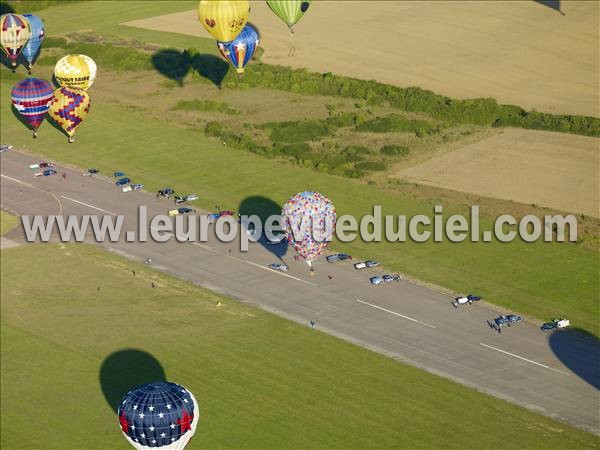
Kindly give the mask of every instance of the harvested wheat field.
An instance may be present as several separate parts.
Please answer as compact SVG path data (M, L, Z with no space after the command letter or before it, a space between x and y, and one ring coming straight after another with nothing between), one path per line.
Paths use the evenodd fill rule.
M600 140L596 138L568 135L557 133L527 130L509 129L484 140L434 158L418 165L399 172L397 176L424 184L486 196L552 208L558 210L600 217L600 206L598 173L600 161Z
M296 35L291 37L286 27L262 2L253 2L250 20L262 33L261 45L265 50L263 61L322 72L330 71L339 74L404 86L418 86L455 98L492 97L503 103L513 104L546 112L600 116L598 87L599 47L599 3L595 1L561 2L562 13L535 1L507 2L482 2L316 1L296 28ZM208 37L194 10L128 22L121 25Z

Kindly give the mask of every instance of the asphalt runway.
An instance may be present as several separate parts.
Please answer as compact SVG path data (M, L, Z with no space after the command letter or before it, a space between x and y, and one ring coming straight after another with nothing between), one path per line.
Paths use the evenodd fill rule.
M308 326L312 320L320 330L401 361L596 433L600 435L600 346L597 341L571 332L543 333L536 324L524 322L505 329L499 335L486 323L498 315L497 308L484 303L454 308L448 295L405 281L375 287L370 285L369 277L382 271L371 269L358 271L348 262L329 264L322 259L315 263L315 275L311 277L306 263L294 260L292 250L281 257L291 270L284 274L270 270L265 266L279 260L270 247L257 243L251 244L249 252L240 252L238 242L180 243L175 238L167 242L126 242L123 234L121 241L98 243L102 247L139 262L151 257L154 268ZM174 202L140 191L124 193L105 177L84 177L80 172L59 166L58 171L68 175L35 178L28 166L40 160L14 150L1 154L1 207L23 215L46 214L125 214L123 230L137 230L137 210L139 205L147 205L149 218L175 208ZM19 226L4 236L11 241L26 242L23 229ZM86 241L92 240L89 232Z

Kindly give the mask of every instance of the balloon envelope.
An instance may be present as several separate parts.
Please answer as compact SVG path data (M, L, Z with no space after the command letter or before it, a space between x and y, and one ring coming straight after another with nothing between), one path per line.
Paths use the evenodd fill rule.
M90 106L90 98L86 91L79 89L61 87L54 92L54 98L50 105L49 112L50 117L65 131L68 136L72 137L77 128L88 114Z
M336 218L336 211L332 202L326 197L319 193L313 192L302 192L293 196L287 201L282 210L282 223L287 241L297 252L303 258L309 263L323 253L333 236Z
M96 77L97 67L93 59L85 55L68 55L60 59L55 66L54 73L55 78L61 86L87 90L91 87Z
M219 50L224 57L235 67L238 74L242 74L245 67L252 58L259 44L260 37L256 29L252 25L247 24L239 35L232 42L217 42Z
M287 24L291 31L293 27L303 16L310 7L310 1L282 0L268 0L267 3L270 8L283 22Z
M44 38L45 32L42 20L37 16L30 14L25 14L24 16L27 20L29 22L31 35L27 43L24 47L22 51L23 56L28 62L30 69L33 65L34 61L38 54Z
M18 14L7 14L0 16L0 43L3 51L11 62L12 66L16 66L19 55L30 38L30 25L26 18Z
M230 1L226 0L201 0L199 6L198 13L200 21L206 30L217 40L223 42L229 42L236 38L246 24L248 19L250 7L247 0Z
M33 130L37 130L41 124L47 111L54 97L53 87L44 80L33 78L28 78L17 83L13 88L11 92L12 103L14 107L31 127Z
M155 382L142 385L128 392L124 397L117 411L122 432L128 441L137 449L159 448L171 450L184 448L195 433L199 418L199 409L196 400L191 392L178 384L167 382Z

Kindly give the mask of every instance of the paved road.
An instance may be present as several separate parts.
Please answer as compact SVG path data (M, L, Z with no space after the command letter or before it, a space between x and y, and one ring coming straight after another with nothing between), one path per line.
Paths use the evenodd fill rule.
M166 243L147 242L138 244L125 241L98 244L138 262L150 257L155 268L306 325L313 319L318 329L412 365L600 434L600 347L598 343L574 334L561 332L549 338L532 323L523 323L496 334L485 322L498 314L490 305L482 304L454 309L447 295L406 281L372 288L367 280L373 271L358 272L348 263L331 264L317 261L315 275L311 277L305 264L294 260L290 251L281 257L291 267L288 275L269 270L265 266L279 258L259 243L252 244L249 252L241 253L236 242L226 244L213 240L207 243L180 243L173 239ZM76 171L60 168L68 174L65 180L60 176L35 178L28 165L38 161L27 155L12 151L2 154L1 206L20 214L125 214L124 230L137 230L137 205L148 205L149 218L173 208L173 203L139 191L125 194L105 179L98 177L84 177ZM22 243L25 237L20 227L5 236L11 240Z

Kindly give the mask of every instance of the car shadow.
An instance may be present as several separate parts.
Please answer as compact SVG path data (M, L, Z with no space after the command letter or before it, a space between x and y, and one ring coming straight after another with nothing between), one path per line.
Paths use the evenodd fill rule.
M100 369L99 378L102 391L108 404L113 411L116 411L124 395L132 389L140 385L151 382L160 381L166 381L165 372L159 361L147 352L135 349L125 349L113 353L104 360Z
M283 256L285 256L289 247L284 241L278 244L269 244L264 232L264 224L269 217L275 215L280 215L282 210L281 206L271 199L261 196L251 196L245 198L240 204L238 208L239 215L248 216L255 215L259 217L263 225L263 237L256 243L260 245L283 262Z
M550 331L548 340L550 348L562 363L574 373L582 379L598 390L600 390L600 340L596 337L583 330L576 328L570 328L568 329Z
M227 74L229 69L229 64L215 55L192 53L187 50L180 51L176 49L162 49L152 55L151 59L154 68L162 75L176 82L181 88L187 75L192 71L196 72L202 77L210 81L216 86L220 88L223 80Z

